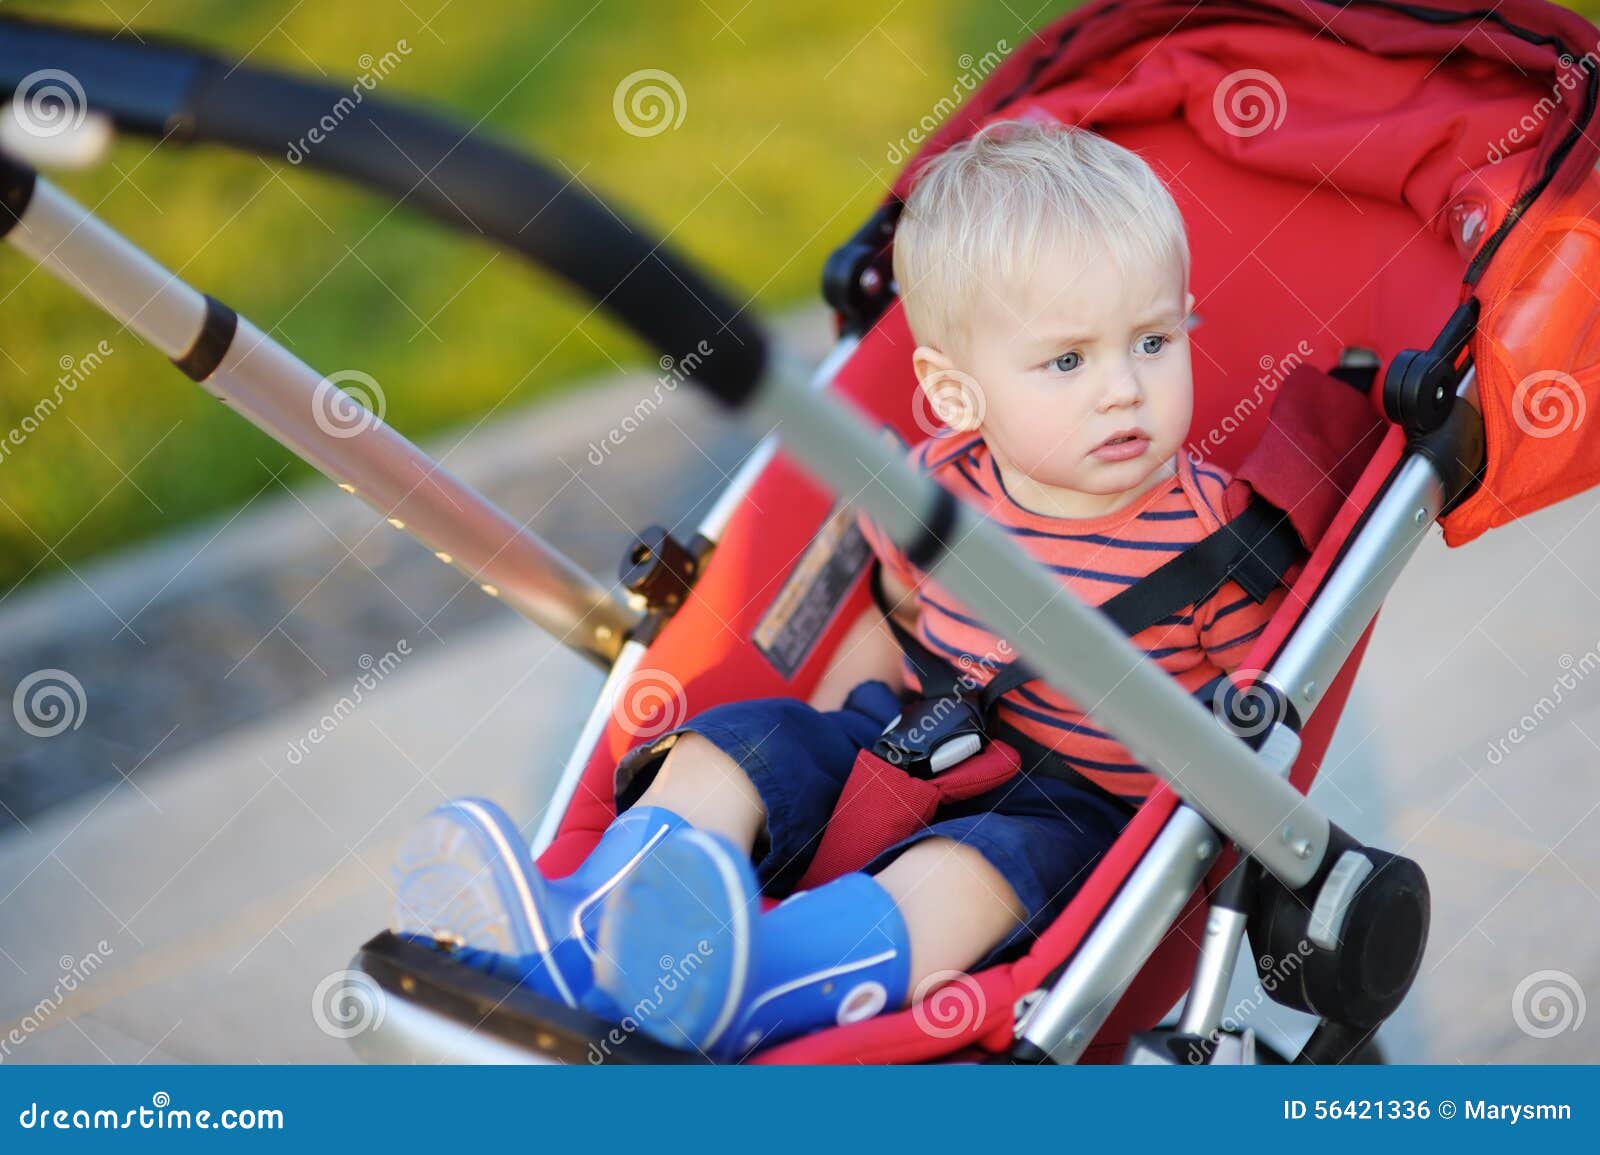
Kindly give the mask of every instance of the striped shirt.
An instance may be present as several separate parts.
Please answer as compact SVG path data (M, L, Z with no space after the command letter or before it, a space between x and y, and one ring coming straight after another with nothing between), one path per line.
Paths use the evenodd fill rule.
M1224 499L1232 478L1220 469L1178 453L1176 475L1156 484L1123 507L1097 518L1066 519L1039 514L1021 506L1007 492L993 456L979 434L927 440L910 452L913 466L998 523L1084 603L1099 606L1230 520L1243 503ZM1132 644L1173 676L1191 694L1217 674L1237 668L1281 601L1282 588L1259 605L1231 580L1204 603L1168 617L1131 637ZM1153 791L1159 781L1067 697L1037 679L1007 693L996 707L994 718L1060 754L1071 767L1110 792L1136 803ZM891 574L917 593L916 637L976 685L986 684L994 669L1020 656L935 582L914 567L880 530L863 516L859 521L870 545ZM906 662L907 687L921 689L914 669Z

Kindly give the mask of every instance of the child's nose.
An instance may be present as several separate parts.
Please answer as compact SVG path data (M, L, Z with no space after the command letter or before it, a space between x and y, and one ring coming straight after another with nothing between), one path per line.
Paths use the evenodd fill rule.
M1144 394L1137 372L1130 368L1118 374L1103 396L1101 408L1105 410L1122 407L1130 407L1141 402Z

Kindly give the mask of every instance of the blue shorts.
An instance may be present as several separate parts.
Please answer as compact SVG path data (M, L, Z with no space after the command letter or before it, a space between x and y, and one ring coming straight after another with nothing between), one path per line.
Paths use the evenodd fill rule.
M823 713L798 700L779 698L730 703L707 710L677 729L629 752L618 765L615 786L619 813L641 796L664 754L682 732L698 733L730 756L745 770L766 806L767 824L752 853L764 891L779 898L789 893L807 869L860 749L871 746L902 704L885 682L871 681L855 687L841 710ZM988 792L941 808L927 827L884 851L863 869L874 874L911 845L928 837L943 837L975 848L1008 881L1029 915L1026 921L992 952L986 963L1029 941L1059 914L1127 823L1128 812L1080 786L1050 776L1024 773Z

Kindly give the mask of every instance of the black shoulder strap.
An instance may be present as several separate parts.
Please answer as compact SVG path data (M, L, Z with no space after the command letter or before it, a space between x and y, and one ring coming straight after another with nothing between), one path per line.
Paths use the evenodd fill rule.
M1201 604L1231 579L1237 582L1254 601L1262 603L1304 553L1302 545L1287 516L1255 495L1239 515L1099 607L1129 637L1190 606ZM895 620L879 582L880 565L875 559L870 577L872 594L907 658L917 670L926 696L938 697L956 690L962 681L947 661L935 654ZM1038 676L1020 659L1000 667L983 690L980 701L985 713L1005 694Z

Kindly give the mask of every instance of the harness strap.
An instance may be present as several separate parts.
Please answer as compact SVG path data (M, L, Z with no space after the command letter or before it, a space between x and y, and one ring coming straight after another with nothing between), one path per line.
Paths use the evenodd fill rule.
M1129 637L1188 607L1203 603L1229 580L1235 580L1256 603L1262 603L1303 555L1303 546L1288 517L1255 494L1239 515L1098 607ZM918 672L924 697L941 697L972 686L972 678L958 674L946 660L934 653L895 619L881 585L881 563L874 559L870 582L873 597L906 657ZM977 700L986 719L1002 696L1039 676L1021 659L998 666Z

